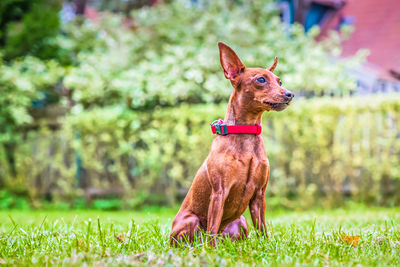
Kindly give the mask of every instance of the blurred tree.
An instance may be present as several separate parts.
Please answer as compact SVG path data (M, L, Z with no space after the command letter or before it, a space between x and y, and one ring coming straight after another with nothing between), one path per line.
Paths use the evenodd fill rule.
M54 57L56 53L56 46L51 37L55 37L59 32L60 23L59 16L59 12L62 0L2 0L0 3L0 47L4 55L4 60L10 60L17 57L28 55L33 55L43 59L48 59Z

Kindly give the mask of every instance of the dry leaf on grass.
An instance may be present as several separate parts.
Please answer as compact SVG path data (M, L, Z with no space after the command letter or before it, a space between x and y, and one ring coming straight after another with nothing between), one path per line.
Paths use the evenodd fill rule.
M347 244L351 244L353 247L357 247L359 243L360 236L358 235L341 235L341 240Z
M115 235L115 237L119 242L124 243L125 241L125 239L126 235L122 234L120 235Z

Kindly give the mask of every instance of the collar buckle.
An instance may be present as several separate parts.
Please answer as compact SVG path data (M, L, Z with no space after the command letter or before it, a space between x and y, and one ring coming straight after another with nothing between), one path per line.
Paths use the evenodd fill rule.
M213 127L214 125L217 134L224 136L228 134L227 125L225 124L214 124ZM224 131L221 131L222 130Z

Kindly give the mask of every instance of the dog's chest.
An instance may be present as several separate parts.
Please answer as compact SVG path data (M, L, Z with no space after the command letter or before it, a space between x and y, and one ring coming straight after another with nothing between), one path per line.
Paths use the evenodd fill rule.
M247 167L242 170L237 170L230 178L230 188L228 196L226 200L225 205L224 218L236 218L242 214L248 206L250 201L255 195L258 191L263 189L268 181L268 162L266 158L260 159L256 158L247 159Z
M213 144L209 158L209 161L215 163L209 167L221 170L222 176L228 176L230 180L236 183L245 185L246 184L253 183L257 185L263 184L263 182L266 178L267 172L269 165L265 150L264 143L261 137L257 136L250 136L247 138L242 138L239 136L230 136L228 137L216 138Z
M268 172L269 164L265 150L263 139L261 137L257 137L253 139L248 139L241 142L236 142L236 148L230 152L236 155L234 156L241 164L241 166L237 168L238 174L241 176L237 178L239 183L243 183L251 187L253 183L255 187L263 186L267 177L266 177Z
M268 172L269 166L268 161L266 156L262 157L255 155L251 155L241 160L242 164L241 169L236 171L236 173L232 176L237 176L233 179L232 190L236 187L245 192L252 193L257 190L261 189L265 185L268 180Z

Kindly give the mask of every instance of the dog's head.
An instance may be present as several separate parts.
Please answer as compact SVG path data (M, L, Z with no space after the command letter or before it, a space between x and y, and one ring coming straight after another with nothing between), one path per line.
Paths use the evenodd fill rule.
M268 69L258 68L246 68L234 51L228 46L223 43L219 42L218 45L220 53L220 61L226 78L230 80L232 85L235 89L235 93L241 101L246 101L247 106L251 107L254 111L259 110L265 111L273 110L280 111L285 109L290 103L295 94L282 87L282 81L273 72L277 64L277 57L275 57L274 63Z

